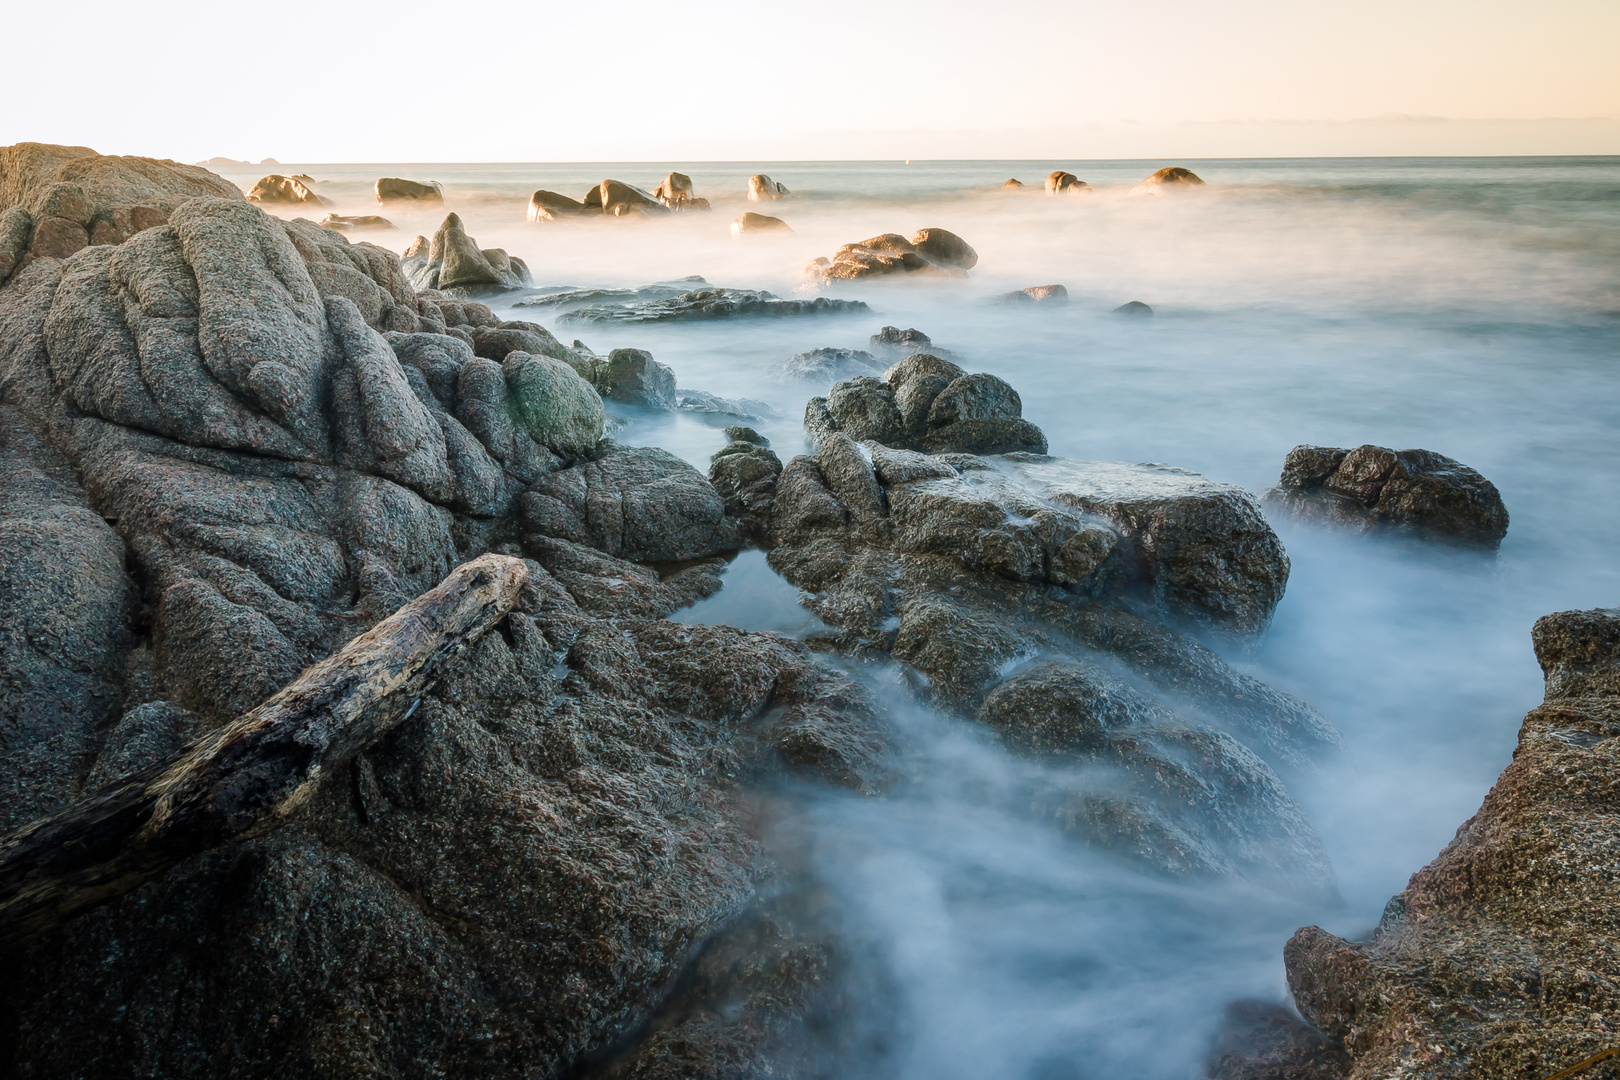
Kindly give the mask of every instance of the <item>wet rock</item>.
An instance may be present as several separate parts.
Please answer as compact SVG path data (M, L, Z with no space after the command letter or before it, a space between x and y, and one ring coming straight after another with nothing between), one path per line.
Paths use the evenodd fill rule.
M1050 195L1060 195L1091 194L1091 189L1087 183L1078 179L1073 173L1061 170L1056 170L1048 175L1044 185L1046 193Z
M588 207L583 203L558 193L541 189L534 191L530 198L527 215L529 221L534 222L555 220L600 212L600 206Z
M875 441L888 446L937 453L1007 453L1017 451L1045 452L1047 442L1040 430L1021 417L1021 401L1016 391L997 377L983 373L970 375L949 361L929 354L917 354L890 367L881 379L861 376L836 384L825 398L812 398L807 405L806 427L814 439L828 432L843 432L858 442Z
M1509 515L1495 486L1472 468L1435 452L1417 449L1396 451L1368 444L1350 450L1302 445L1289 451L1278 486L1265 493L1265 506L1272 512L1302 520L1349 528L1357 532L1392 531L1421 538L1495 549L1507 532Z
M764 540L768 534L771 510L778 481L783 469L781 460L769 447L769 441L751 428L735 426L724 429L729 443L712 456L708 477L715 490L724 502L726 514L738 519L743 538L757 542Z
M882 373L883 367L867 351L825 347L798 354L772 367L773 374L781 380L815 383L823 386L859 375L876 376Z
M1372 938L1353 942L1312 926L1300 930L1283 950L1290 988L1304 1018L1343 1045L1352 1063L1345 1076L1393 1075L1399 1071L1440 1078L1551 1075L1615 1044L1610 1015L1620 1004L1620 967L1611 943L1618 884L1611 792L1620 778L1613 747L1620 732L1620 616L1613 609L1551 614L1536 622L1532 637L1546 680L1545 701L1524 718L1516 751L1475 815L1461 826L1452 842L1390 902Z
M680 294L668 298L616 304L591 305L568 310L557 319L559 324L584 323L639 323L706 320L740 317L791 317L870 312L866 302L818 297L811 300L786 300L764 291L729 289L704 289Z
M1345 1080L1352 1062L1342 1045L1303 1021L1288 1008L1271 1002L1247 1000L1228 1005L1206 1068L1207 1080Z
M998 682L979 705L977 718L997 731L1010 747L1029 755L1115 769L1115 782L1065 794L1053 809L1063 821L1075 816L1085 823L1078 828L1092 842L1178 874L1236 876L1299 886L1301 876L1324 895L1334 894L1333 877L1321 841L1286 789L1260 758L1229 735L1193 724L1092 662L1039 661Z
M264 205L305 206L323 207L332 205L331 201L319 195L301 178L273 174L260 179L247 194L248 201Z
M466 233L459 215L452 213L446 217L429 245L422 237L406 253L402 266L412 286L418 290L457 290L471 294L520 288L532 283L526 263L500 249L480 249Z
M775 201L790 195L789 190L783 185L774 181L769 177L763 174L757 174L750 177L747 198L753 202Z
M698 415L730 417L755 422L760 422L779 418L779 413L767 403L747 398L728 399L703 391L678 388L675 393L675 404L677 409Z
M1134 300L1125 303L1114 309L1112 313L1119 316L1138 318L1151 317L1154 313L1152 308L1146 303Z
M723 500L702 474L668 452L654 448L626 447L609 443L590 460L542 478L519 500L525 531L595 548L608 554L639 562L659 562L695 559L738 548L735 526L725 517Z
M1034 286L1000 295L996 298L999 302L1013 304L1042 303L1067 304L1069 297L1066 288L1060 284Z
M436 182L425 183L399 178L378 178L374 185L374 194L377 202L384 204L396 202L412 203L423 206L438 206L444 203L442 186Z
M915 328L902 331L896 327L884 326L878 333L871 336L869 342L870 351L879 361L891 364L912 355L923 353L938 354L929 337Z
M734 237L767 233L790 233L794 232L782 219L752 212L746 212L732 221L730 228Z
M1149 612L1243 637L1265 628L1286 580L1287 559L1250 496L1175 469L1073 462L1022 454L993 457L922 453L852 440L836 430L822 435L815 456L793 458L777 475L768 539L771 565L804 592L806 606L833 629L832 643L851 652L885 651L909 667L926 697L995 727L1019 753L1071 760L1093 779L1079 786L1059 783L1029 790L1032 805L1084 840L1168 873L1244 877L1329 897L1335 887L1321 843L1271 767L1309 771L1339 744L1335 730L1308 705L1231 669L1218 655L1143 615ZM755 453L743 443L715 463Z
M1157 195L1175 191L1185 191L1205 186L1205 182L1190 170L1180 167L1166 167L1156 171L1133 188L1129 194L1136 195Z
M933 264L959 268L966 270L975 266L978 260L977 252L958 235L941 228L923 228L912 235L911 243L918 254Z
M604 399L658 409L675 408L675 376L671 368L656 361L648 351L637 349L615 349L598 367L593 381Z
M561 287L517 301L513 307L530 308L546 308L563 310L607 304L630 303L674 298L706 288L710 284L700 276L694 275L666 282L660 282L637 288L608 288L600 289Z
M341 232L356 231L371 231L390 230L396 227L385 218L374 215L348 216L328 214L319 222L323 227Z

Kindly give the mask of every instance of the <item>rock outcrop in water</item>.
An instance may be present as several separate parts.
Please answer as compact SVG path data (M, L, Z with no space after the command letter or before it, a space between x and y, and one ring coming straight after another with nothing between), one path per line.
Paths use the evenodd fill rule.
M727 948L832 964L837 949L784 914L785 894L758 833L765 789L784 773L870 792L886 784L885 732L862 692L799 645L774 636L662 622L663 615L719 587L716 555L738 545L738 520L709 481L670 454L602 441L602 401L574 366L587 360L534 324L503 322L482 305L411 285L397 256L304 221L278 222L228 188L197 194L184 167L142 173L167 201L163 221L118 244L25 259L0 292L0 526L8 558L0 572L0 812L11 829L46 815L109 805L95 789L233 746L220 732L467 561L497 548L528 577L509 610L426 690L399 683L398 726L360 741L298 798L242 837L174 848L172 869L9 950L1 1072L28 1075L582 1075L616 1048L648 1062L682 1045L693 1069L718 1065L761 1016L781 1035L818 1008L814 979L727 974ZM440 273L477 249L444 240ZM66 154L86 175L122 168ZM714 1046L697 1051L698 1017Z
M289 177L277 174L273 174L260 179L247 194L248 201L264 205L324 207L332 206L332 202L314 191L312 178L302 175Z
M1065 304L1070 300L1066 287L1060 284L1051 285L1033 286L1000 295L995 299L1001 303L1016 304L1041 303L1056 305Z
M936 357L916 355L889 372L894 384L857 378L810 407L807 425L818 450L784 465L752 432L740 430L711 463L711 480L750 534L770 546L770 563L802 591L845 651L886 653L908 665L924 694L989 726L1015 751L1087 772L1090 782L1028 791L1033 807L1085 840L1172 873L1238 874L1331 894L1333 877L1314 831L1266 761L1302 769L1338 743L1333 729L1309 707L1231 669L1214 654L1147 618L1148 612L1243 636L1264 630L1286 582L1288 561L1251 495L1178 469L1064 461L1035 454L922 453L896 448L862 426L904 432L894 398L927 397L910 380L939 376L938 396L965 378L957 397L999 396ZM837 411L857 433L823 423ZM1144 679L1168 699L1132 684ZM1195 716L1217 716L1224 730Z
M430 242L421 235L405 251L401 265L412 286L419 290L437 290L453 295L473 296L521 288L533 282L524 260L509 255L502 249L480 249L474 240L467 235L459 215L452 213L446 217Z
M789 189L764 174L757 174L750 177L747 195L748 200L756 202L776 201L786 197L790 194Z
M806 408L805 427L815 437L838 431L858 442L874 441L892 447L935 453L1006 453L1020 451L1044 453L1047 447L1045 435L1021 416L1022 404L1017 392L1000 378L984 373L970 375L952 362L930 354L916 354L891 366L880 378L860 376L835 384L825 398L812 398Z
M792 317L866 313L870 310L865 302L821 297L808 300L782 299L767 291L709 288L675 294L668 297L624 303L596 304L569 309L557 318L558 324L650 323L760 317Z
M1050 195L1066 195L1091 194L1092 190L1088 184L1080 179L1072 173L1062 170L1056 170L1047 176L1044 186L1046 193Z
M867 351L832 347L824 347L796 355L772 367L772 372L782 381L799 381L827 386L857 376L880 376L884 369Z
M1432 540L1496 549L1510 524L1508 512L1495 486L1474 469L1432 451L1416 449L1396 451L1368 444L1349 449L1300 445L1286 456L1278 486L1265 493L1267 510L1299 520L1328 524L1361 532L1388 531Z
M1171 192L1190 190L1205 186L1205 181L1188 169L1181 167L1166 167L1158 170L1142 181L1131 190L1131 195L1159 195Z
M424 183L401 178L378 178L374 185L374 194L377 202L382 204L395 203L410 203L425 206L438 206L444 203L442 186L436 182Z
M780 218L751 212L745 212L732 221L730 228L733 236L740 237L747 235L793 233L791 227Z
M1620 1008L1620 963L1613 948L1620 897L1613 791L1620 782L1620 760L1613 749L1620 734L1620 610L1566 611L1537 620L1531 637L1546 680L1545 701L1525 717L1516 751L1477 813L1459 829L1455 839L1390 902L1375 933L1367 940L1349 941L1312 926L1298 932L1283 951L1291 990L1303 1016L1342 1044L1349 1061L1340 1069L1317 1073L1324 1080L1359 1080L1398 1075L1434 1078L1551 1076L1617 1044L1614 1016ZM1263 1059L1250 1069L1230 1071L1230 1080L1256 1080L1277 1075Z
M819 257L806 268L806 276L816 281L851 280L902 272L929 271L964 276L978 261L977 252L960 237L944 229L926 228L915 233L909 240L899 234L890 233L843 245L829 258Z
M387 231L395 228L392 222L382 217L374 215L348 216L328 214L319 222L323 227L341 232L362 231Z

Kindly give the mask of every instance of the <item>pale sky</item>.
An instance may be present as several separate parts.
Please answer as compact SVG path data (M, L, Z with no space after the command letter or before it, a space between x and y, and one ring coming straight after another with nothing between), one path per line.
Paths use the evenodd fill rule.
M524 2L331 1L279 7L308 18L257 18L275 6L155 0L137 7L100 0L63 5L4 0L7 39L55 45L9 49L0 144L26 140L86 144L100 151L198 160L217 155L288 162L681 160L1200 157L1414 154L1620 153L1620 0L1305 0L974 2L962 0L826 0L822 3Z

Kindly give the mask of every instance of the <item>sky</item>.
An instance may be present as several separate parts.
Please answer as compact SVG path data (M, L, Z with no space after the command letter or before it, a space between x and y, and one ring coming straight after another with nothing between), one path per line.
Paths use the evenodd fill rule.
M1218 157L1352 155L1620 153L1620 3L1615 0L1306 0L971 2L960 0L823 0L819 3L461 2L335 0L282 7L156 0L140 6L85 0L72 6L74 63L60 47L10 50L0 144L29 140L87 145L99 151L198 160L214 156L288 162L558 161ZM5 0L8 39L64 42L62 7ZM259 17L270 10L309 12L301 19Z

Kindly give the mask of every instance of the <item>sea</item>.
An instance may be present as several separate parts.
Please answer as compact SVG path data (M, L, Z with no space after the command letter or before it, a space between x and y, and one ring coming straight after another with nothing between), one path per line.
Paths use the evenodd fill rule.
M818 346L861 348L882 325L920 329L969 368L1007 379L1057 456L1179 465L1259 493L1276 483L1284 455L1295 445L1427 447L1475 467L1498 486L1512 519L1499 553L1483 555L1276 521L1293 571L1270 632L1256 644L1216 643L1234 665L1312 702L1342 730L1346 749L1311 777L1285 777L1324 840L1339 882L1339 899L1304 898L1272 885L1157 876L1060 834L1016 797L1038 765L1008 754L981 728L918 703L892 669L863 672L901 732L903 782L885 799L800 791L786 831L862 961L846 995L879 1036L845 1041L839 1075L936 1079L1196 1078L1228 1004L1241 998L1288 1003L1281 949L1296 928L1313 923L1350 938L1370 933L1390 896L1449 842L1511 758L1521 717L1542 698L1529 630L1543 613L1620 605L1620 157L1217 160L304 164L218 168L245 189L266 172L306 173L336 214L385 214L398 229L352 236L399 251L454 210L480 245L524 258L538 286L630 287L698 275L713 286L866 300L870 314L556 329L596 350L642 347L675 371L679 386L767 404L756 426L784 459L807 450L801 423L806 398L827 388L780 381L773 365ZM803 268L851 240L927 227L950 229L976 248L980 261L965 278L905 275L813 288ZM606 177L649 189L671 170L686 173L713 209L660 218L527 222L528 195L542 188L577 197ZM721 592L675 617L803 636L818 626L758 551L732 559ZM621 442L663 446L704 470L734 418L613 408ZM384 175L442 183L445 208L401 213L375 205L371 184ZM1178 196L1146 196L1135 185L1167 164L1192 168L1207 186ZM747 209L779 216L793 231L734 238L728 223ZM1049 283L1066 286L1069 303L1006 305L999 294ZM791 191L768 206L746 202L747 177L761 172ZM1059 168L1089 183L1089 196L1046 196L1041 182ZM515 293L488 301L504 317L535 318ZM1152 318L1121 318L1113 309L1133 299L1152 306Z

